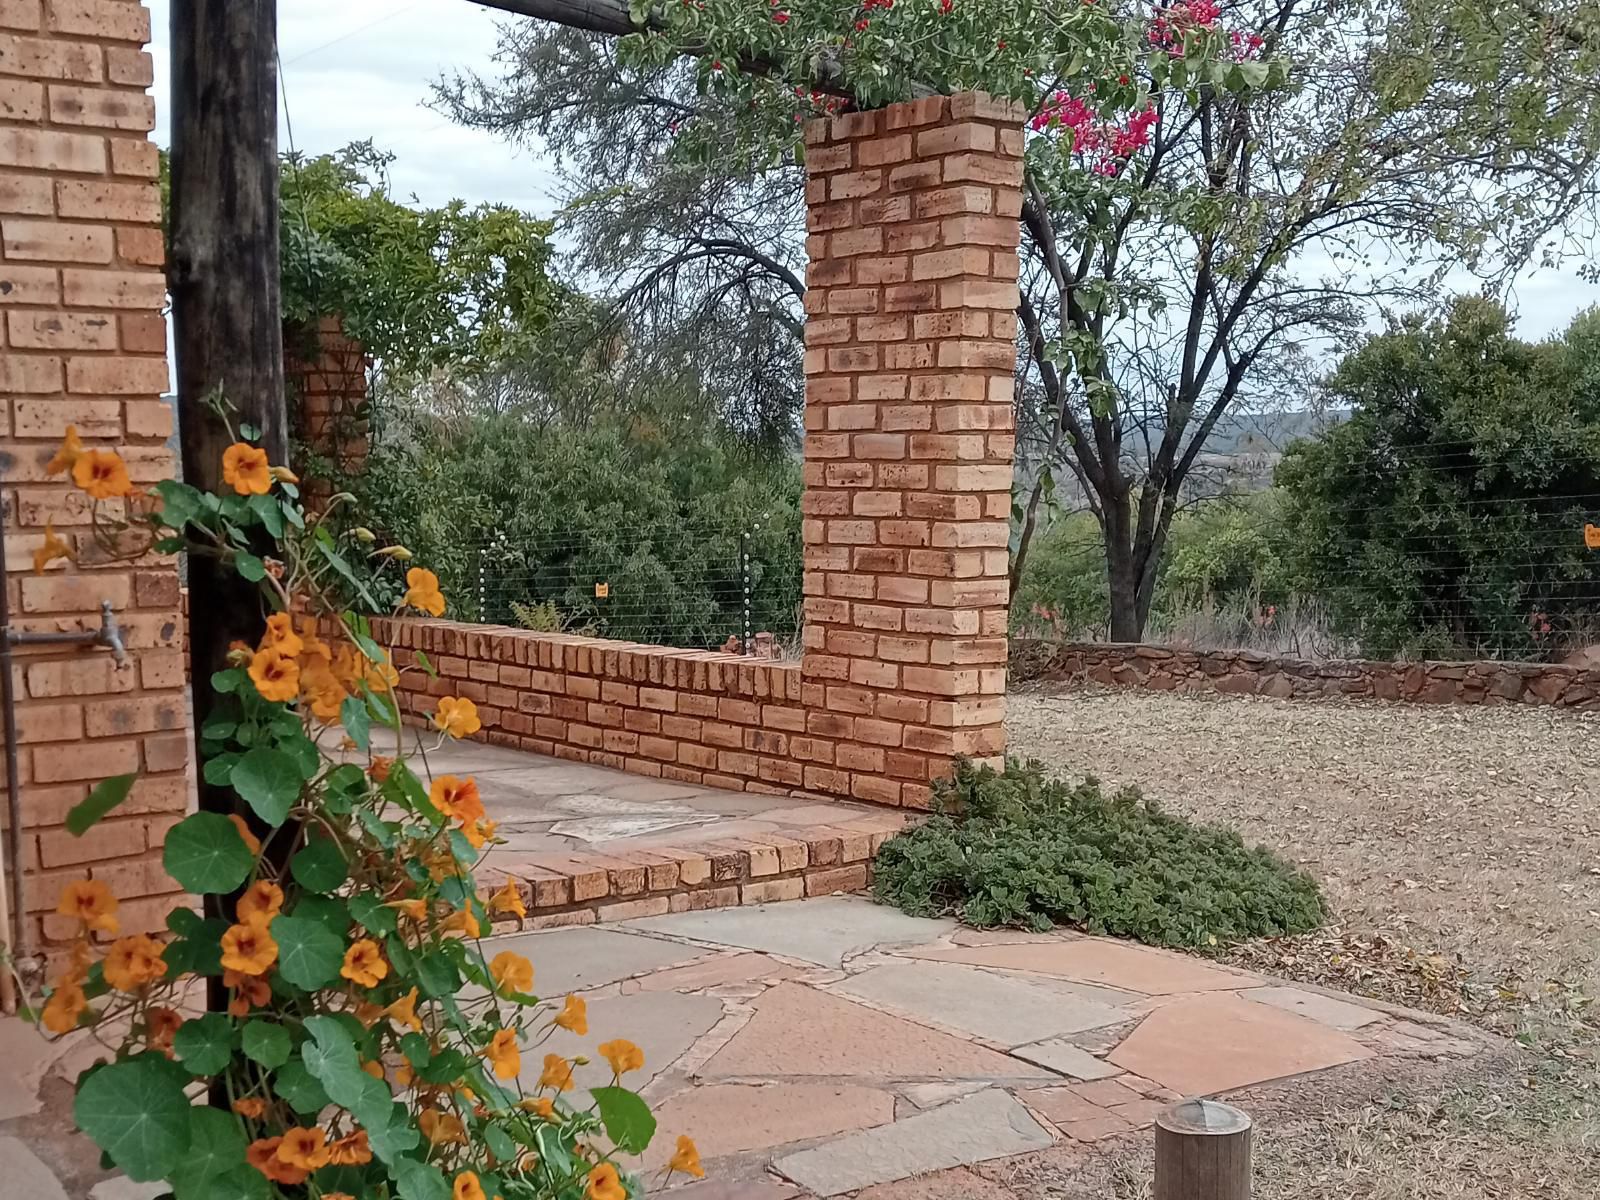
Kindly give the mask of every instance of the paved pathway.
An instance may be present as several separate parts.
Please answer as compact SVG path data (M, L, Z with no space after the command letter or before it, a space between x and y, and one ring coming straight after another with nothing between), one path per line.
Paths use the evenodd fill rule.
M1405 1058L1466 1059L1487 1046L1483 1035L1434 1017L1278 983L1179 954L1069 933L979 932L841 896L797 902L665 915L615 924L507 935L490 943L526 954L536 966L536 992L553 1000L577 991L587 998L590 1034L582 1040L565 1033L523 1060L536 1079L545 1050L592 1056L598 1042L625 1036L643 1048L646 1069L628 1081L643 1090L660 1119L658 1135L637 1166L655 1175L681 1132L696 1137L710 1178L671 1189L680 1200L781 1200L867 1191L862 1200L1011 1200L1004 1189L965 1170L974 1163L1140 1135L1161 1109L1182 1096L1229 1094L1269 1081L1358 1066L1376 1080ZM71 1078L93 1057L93 1043L54 1053L27 1027L0 1021L0 1179L29 1179L28 1200L134 1200L154 1193L123 1181L103 1181L86 1141L67 1133ZM608 1082L602 1065L579 1068L580 1087Z

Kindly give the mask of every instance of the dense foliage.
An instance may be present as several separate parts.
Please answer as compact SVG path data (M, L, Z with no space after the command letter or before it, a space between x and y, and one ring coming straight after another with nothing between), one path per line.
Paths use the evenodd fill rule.
M1583 314L1559 337L1534 345L1514 337L1507 313L1493 302L1468 297L1437 320L1405 319L1345 358L1326 385L1334 403L1352 408L1351 419L1318 439L1293 445L1277 471L1293 541L1283 548L1299 589L1321 597L1340 628L1371 653L1543 657L1600 634L1600 561L1583 536L1600 503L1600 310Z
M577 1099L571 1060L550 1052L525 1072L522 1057L558 1028L581 1038L590 1033L581 997L555 1007L536 998L534 965L511 949L488 956L479 942L493 913L526 914L514 881L492 895L480 893L472 871L496 835L472 777L427 777L425 758L402 733L393 654L373 641L366 616L336 607L326 579L356 580L353 563L367 557L397 573L408 552L351 534L340 537L299 505L297 481L241 428L224 456L222 495L170 481L139 490L117 452L84 445L71 428L48 472L67 473L92 502L97 555L126 559L177 551L209 559L258 589L266 623L259 645L236 644L225 669L195 684L217 693L199 737L205 781L231 798L232 810L192 812L165 834L162 866L183 890L205 898L204 916L181 906L167 919L169 938L121 933L118 900L100 879L69 882L56 913L79 934L36 1017L53 1036L91 1028L113 1054L78 1076L73 1118L113 1165L137 1182L164 1181L175 1200L488 1200L626 1200L642 1187L614 1158L641 1153L656 1131L648 1105L619 1081L644 1063L637 1045L615 1036L596 1050L612 1066L610 1082ZM127 798L135 776L107 779L68 815L68 830L80 836ZM411 566L394 607L440 616L448 605L434 572ZM444 696L432 721L438 740L471 735L480 725L471 699ZM75 553L51 532L34 558L37 572ZM681 1138L671 1169L701 1174L694 1143ZM389 726L399 752L379 755L373 727ZM214 1007L196 1015L188 1004L201 986ZM137 495L139 515L124 523L113 514Z
M1247 847L1237 833L1163 813L1131 788L1108 795L1093 778L1075 786L1045 777L1041 765L1011 763L1000 773L987 766L960 765L953 779L934 785L938 812L929 821L886 842L875 862L875 895L915 915L953 915L976 926L1011 925L1043 930L1059 924L1161 945L1204 949L1247 938L1305 932L1321 924L1325 910L1316 882L1265 849Z
M640 419L625 425L611 420L585 428L563 423L536 430L519 416L471 416L452 421L416 412L391 418L359 485L385 529L432 563L468 618L500 623L523 623L512 606L552 605L546 623L622 639L715 648L742 631L743 555L749 554L754 630L793 633L799 599L798 467L786 457L753 462L711 423L659 426ZM596 584L606 585L606 597L596 597Z

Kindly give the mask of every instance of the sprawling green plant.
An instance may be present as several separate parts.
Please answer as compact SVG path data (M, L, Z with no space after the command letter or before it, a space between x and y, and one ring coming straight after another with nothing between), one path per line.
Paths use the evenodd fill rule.
M536 998L533 964L511 949L488 955L480 941L494 912L526 913L517 884L483 896L472 871L496 836L472 777L427 777L401 728L392 651L374 642L367 617L338 605L338 594L370 595L351 563L369 555L393 573L410 555L402 546L375 548L359 530L340 536L300 506L295 479L242 429L222 460L227 490L215 495L172 480L156 485L132 522L109 520L105 503L137 493L117 452L84 446L72 429L52 464L92 498L98 551L117 558L178 551L211 559L258 587L267 627L259 646L238 645L227 667L201 682L217 695L199 735L206 783L232 792L235 811L191 813L166 834L162 863L182 889L206 898L205 916L180 907L167 920L170 938L119 934L118 901L100 880L69 883L57 909L80 933L36 1016L57 1037L93 1029L115 1053L78 1077L73 1114L80 1128L134 1181L165 1181L176 1200L625 1200L642 1186L614 1158L643 1152L656 1130L648 1105L620 1079L644 1064L639 1048L619 1037L598 1046L613 1079L577 1100L570 1060L545 1053L541 1073L523 1075L522 1056L559 1028L587 1036L587 1012L580 996L556 1008ZM441 616L447 602L433 571L410 567L394 608ZM67 818L79 836L128 796L134 776L106 779ZM470 699L444 696L432 721L439 740L470 735L480 724ZM185 1000L201 986L226 1007L185 1016ZM375 724L393 728L401 753L380 757L371 738ZM39 570L73 551L51 533L35 559ZM696 1149L683 1138L670 1168L700 1174Z
M975 926L1012 925L1042 930L1061 924L1159 945L1209 949L1247 938L1304 932L1320 925L1326 912L1316 882L1264 848L1248 848L1236 832L1164 813L1132 788L1108 795L1093 778L1075 786L1046 777L1041 764L1010 762L1003 771L962 762L951 780L935 784L935 816L885 843L875 863L875 895L915 915L954 915Z

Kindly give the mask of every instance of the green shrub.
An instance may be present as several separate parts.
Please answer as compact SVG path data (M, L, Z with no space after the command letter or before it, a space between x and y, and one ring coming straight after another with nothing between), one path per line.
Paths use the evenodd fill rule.
M927 822L886 842L876 859L876 897L913 915L953 915L974 926L1012 925L1042 930L1061 923L1159 945L1205 949L1248 938L1304 932L1320 925L1326 911L1316 882L1263 847L1249 848L1235 831L1166 814L1132 788L1107 795L1093 778L1075 786L1046 778L1040 764L1011 762L1002 774L989 767L961 763L953 779L935 787L936 812Z

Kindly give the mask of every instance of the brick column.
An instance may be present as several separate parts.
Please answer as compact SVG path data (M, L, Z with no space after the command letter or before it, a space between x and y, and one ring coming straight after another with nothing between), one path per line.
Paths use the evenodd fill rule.
M360 472L368 455L367 372L372 362L361 345L346 335L340 317L328 315L309 327L285 329L285 375L290 398L290 423L294 435L310 453L332 465L337 473L352 474ZM331 493L330 480L314 477L306 479L305 499L308 506L319 509Z
M148 12L138 0L0 0L0 466L4 479L6 582L14 623L23 630L96 629L101 600L112 602L131 654L120 668L102 648L19 649L17 666L26 862L32 892L28 918L39 946L71 930L51 914L64 881L87 874L103 879L122 900L122 931L157 930L178 897L158 862L165 833L187 808L189 748L178 578L173 559L154 557L133 565L97 562L84 496L43 469L70 423L89 445L120 450L137 485L172 476L172 412L161 396L168 388L157 151L147 138L154 124ZM73 838L61 826L66 813L102 777L132 771L144 773L127 803L85 837ZM80 562L33 576L31 558L48 522L76 548Z
M806 621L802 670L809 731L833 758L807 769L807 786L882 802L924 806L930 780L949 770L954 755L986 757L1002 754L1008 591L1008 561L1022 140L1020 109L979 94L964 93L812 122L805 131L808 220L804 514Z

